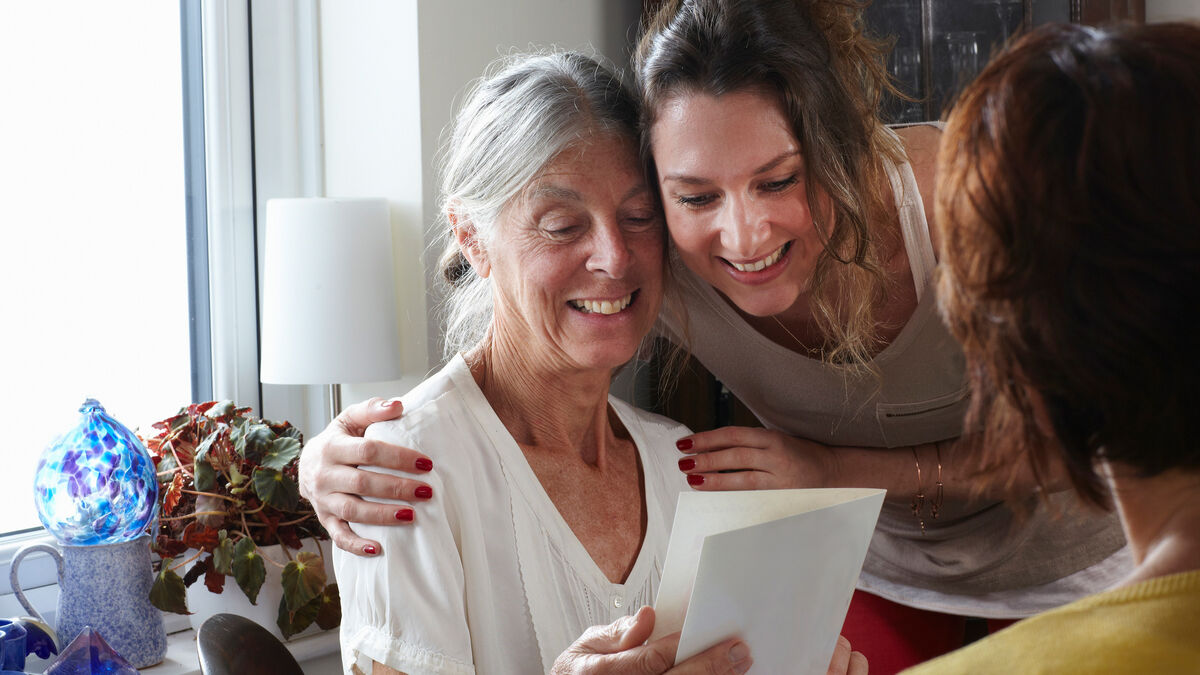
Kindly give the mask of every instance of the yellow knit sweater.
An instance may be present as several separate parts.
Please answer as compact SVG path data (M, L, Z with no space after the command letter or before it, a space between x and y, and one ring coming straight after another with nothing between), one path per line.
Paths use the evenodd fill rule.
M1200 673L1200 570L1153 579L1091 596L1019 622L995 634L954 652L904 671L905 675L1016 673Z

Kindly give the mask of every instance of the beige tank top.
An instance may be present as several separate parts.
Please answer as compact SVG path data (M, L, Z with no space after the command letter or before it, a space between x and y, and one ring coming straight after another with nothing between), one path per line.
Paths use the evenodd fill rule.
M873 359L879 375L849 376L837 368L789 350L757 332L712 287L678 263L673 267L687 306L691 352L769 428L832 445L890 448L951 439L960 436L967 398L962 351L938 317L931 278L936 264L923 204L910 163L888 167L918 298L918 306L898 336ZM1114 565L1059 594L1045 587L1105 560L1125 544L1116 516L1085 512L1066 496L1055 499L1064 510L1057 519L1031 497L1032 515L1019 525L1010 506L996 502L946 502L937 521L926 518L925 535L908 508L912 495L888 495L863 569L862 587L908 605L982 616L1019 616L1039 611L1107 587L1125 573L1124 565ZM1051 603L1043 607L1038 598L1018 597L1035 586ZM922 589L933 591L938 602L921 603ZM679 326L665 326L667 335L680 336Z

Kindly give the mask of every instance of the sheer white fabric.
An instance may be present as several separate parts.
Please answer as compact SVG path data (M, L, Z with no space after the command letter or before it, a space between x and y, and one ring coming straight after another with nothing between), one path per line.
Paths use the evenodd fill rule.
M514 441L488 404L461 357L456 357L443 369L404 397L404 415L400 420L369 426L368 437L419 449L433 459L436 469L424 478L433 487L434 499L416 506L416 525L395 527L353 525L356 531L383 544L382 555L366 558L335 551L334 558L343 607L341 638L345 672L369 672L374 660L413 675L425 673L530 673L547 671L556 657L590 625L606 624L654 601L678 493L687 487L673 442L689 433L685 427L610 397L610 403L636 443L643 467L647 518L646 534L637 560L624 585L609 582L558 512Z

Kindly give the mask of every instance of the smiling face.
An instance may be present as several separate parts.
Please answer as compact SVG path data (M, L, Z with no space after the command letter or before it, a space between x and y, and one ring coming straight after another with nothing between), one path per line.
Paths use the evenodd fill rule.
M744 312L756 316L776 315L792 307L807 291L821 246L806 196L804 159L779 101L756 90L740 90L717 97L702 93L683 93L662 103L651 131L651 143L670 234L684 263Z
M610 370L630 360L655 321L662 300L664 244L662 220L639 166L632 139L604 134L576 144L561 153L518 197L501 212L492 241L465 251L478 272L493 279L494 315L492 331L494 349L516 350L523 361L556 370Z

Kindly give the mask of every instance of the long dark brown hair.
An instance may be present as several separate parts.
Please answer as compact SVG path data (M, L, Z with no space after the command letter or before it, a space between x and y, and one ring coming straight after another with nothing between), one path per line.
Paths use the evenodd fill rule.
M862 2L854 0L676 0L665 3L645 27L633 60L642 102L642 152L652 178L657 175L650 150L650 132L664 102L682 94L703 93L716 96L749 88L778 95L806 165L807 198L824 245L812 277L813 314L826 339L824 358L831 363L866 365L879 344L873 307L886 295L887 279L880 264L884 254L899 241L882 238L879 225L891 210L884 163L904 161L900 143L886 131L878 115L881 93L892 88L884 66L887 44L868 37L863 31ZM820 208L822 194L828 197L829 209Z
M1032 31L998 55L963 93L950 116L940 149L937 213L943 269L938 283L942 312L953 333L964 344L973 396L966 426L975 430L981 464L1009 478L1023 456L1042 481L1052 462L1063 460L1074 487L1093 503L1103 503L1105 491L1093 465L1097 457L1120 463L1151 476L1173 468L1200 468L1200 447L1192 420L1200 408L1200 371L1195 326L1200 298L1200 27L1180 23L1107 29L1054 25Z

